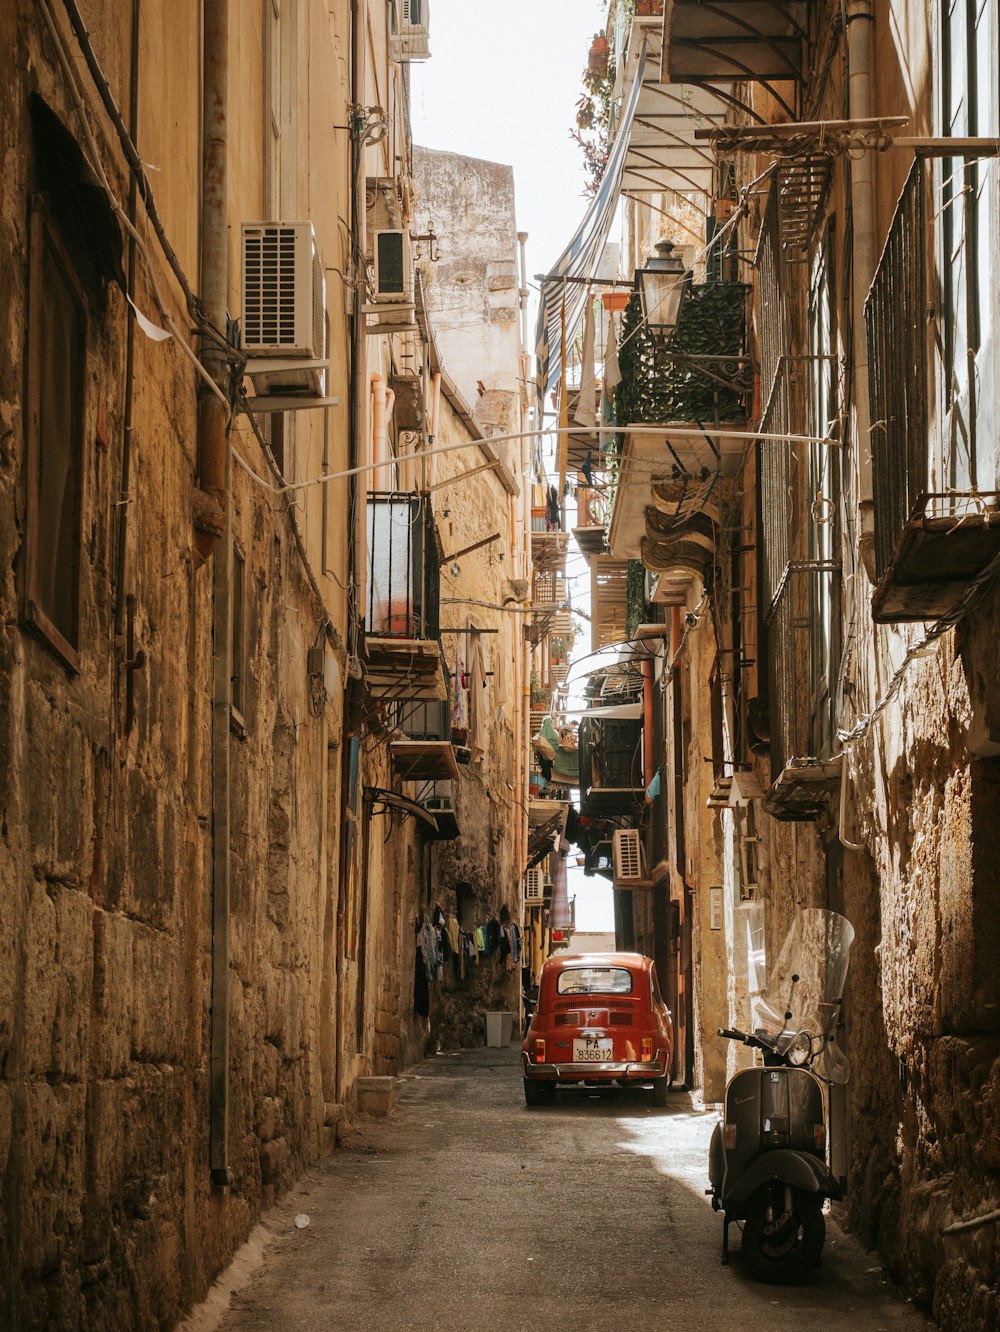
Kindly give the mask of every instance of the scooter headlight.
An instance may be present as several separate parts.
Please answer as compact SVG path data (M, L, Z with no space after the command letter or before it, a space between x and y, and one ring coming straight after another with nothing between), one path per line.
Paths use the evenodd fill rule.
M792 1041L785 1052L785 1057L790 1065L797 1067L805 1065L809 1060L811 1053L811 1039L807 1033L800 1032Z

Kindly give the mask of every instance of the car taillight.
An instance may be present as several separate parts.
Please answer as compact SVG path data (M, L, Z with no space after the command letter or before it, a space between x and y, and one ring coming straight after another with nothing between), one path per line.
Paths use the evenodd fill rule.
M725 1143L726 1150L734 1150L736 1145L737 1129L735 1123L726 1123L724 1131Z
M535 1038L535 1059L536 1063L541 1063L545 1061L545 1039Z
M650 1062L653 1058L653 1039L650 1037L643 1037L641 1045L641 1057L643 1062Z
M826 1125L823 1123L814 1124L814 1143L817 1150L821 1151L825 1151L826 1143Z

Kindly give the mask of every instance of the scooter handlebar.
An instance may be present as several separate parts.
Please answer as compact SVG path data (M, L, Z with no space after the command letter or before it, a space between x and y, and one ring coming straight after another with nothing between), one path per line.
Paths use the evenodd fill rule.
M746 1043L748 1039L747 1034L735 1029L718 1028L717 1035L723 1038L740 1041Z

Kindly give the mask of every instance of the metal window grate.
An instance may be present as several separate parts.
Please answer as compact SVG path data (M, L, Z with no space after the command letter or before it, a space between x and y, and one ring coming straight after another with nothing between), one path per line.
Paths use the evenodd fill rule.
M927 380L927 280L925 246L925 185L922 159L916 159L902 191L865 308L869 348L869 378L877 577L881 577L893 561L894 550L920 494L927 490L928 393Z
M436 639L439 634L439 560L430 501L407 492L371 493L368 502L368 586L366 622L368 634L377 637Z

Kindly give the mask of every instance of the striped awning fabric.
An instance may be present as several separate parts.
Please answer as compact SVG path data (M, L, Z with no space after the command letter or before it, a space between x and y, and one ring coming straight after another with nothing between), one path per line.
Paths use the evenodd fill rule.
M564 296L566 303L566 342L571 344L583 313L588 288L584 283L563 281L564 278L585 278L596 274L618 202L633 118L641 90L647 48L643 46L627 103L623 109L602 181L580 225L561 256L542 281L536 332L537 388L540 405L559 382L561 371L561 309Z

